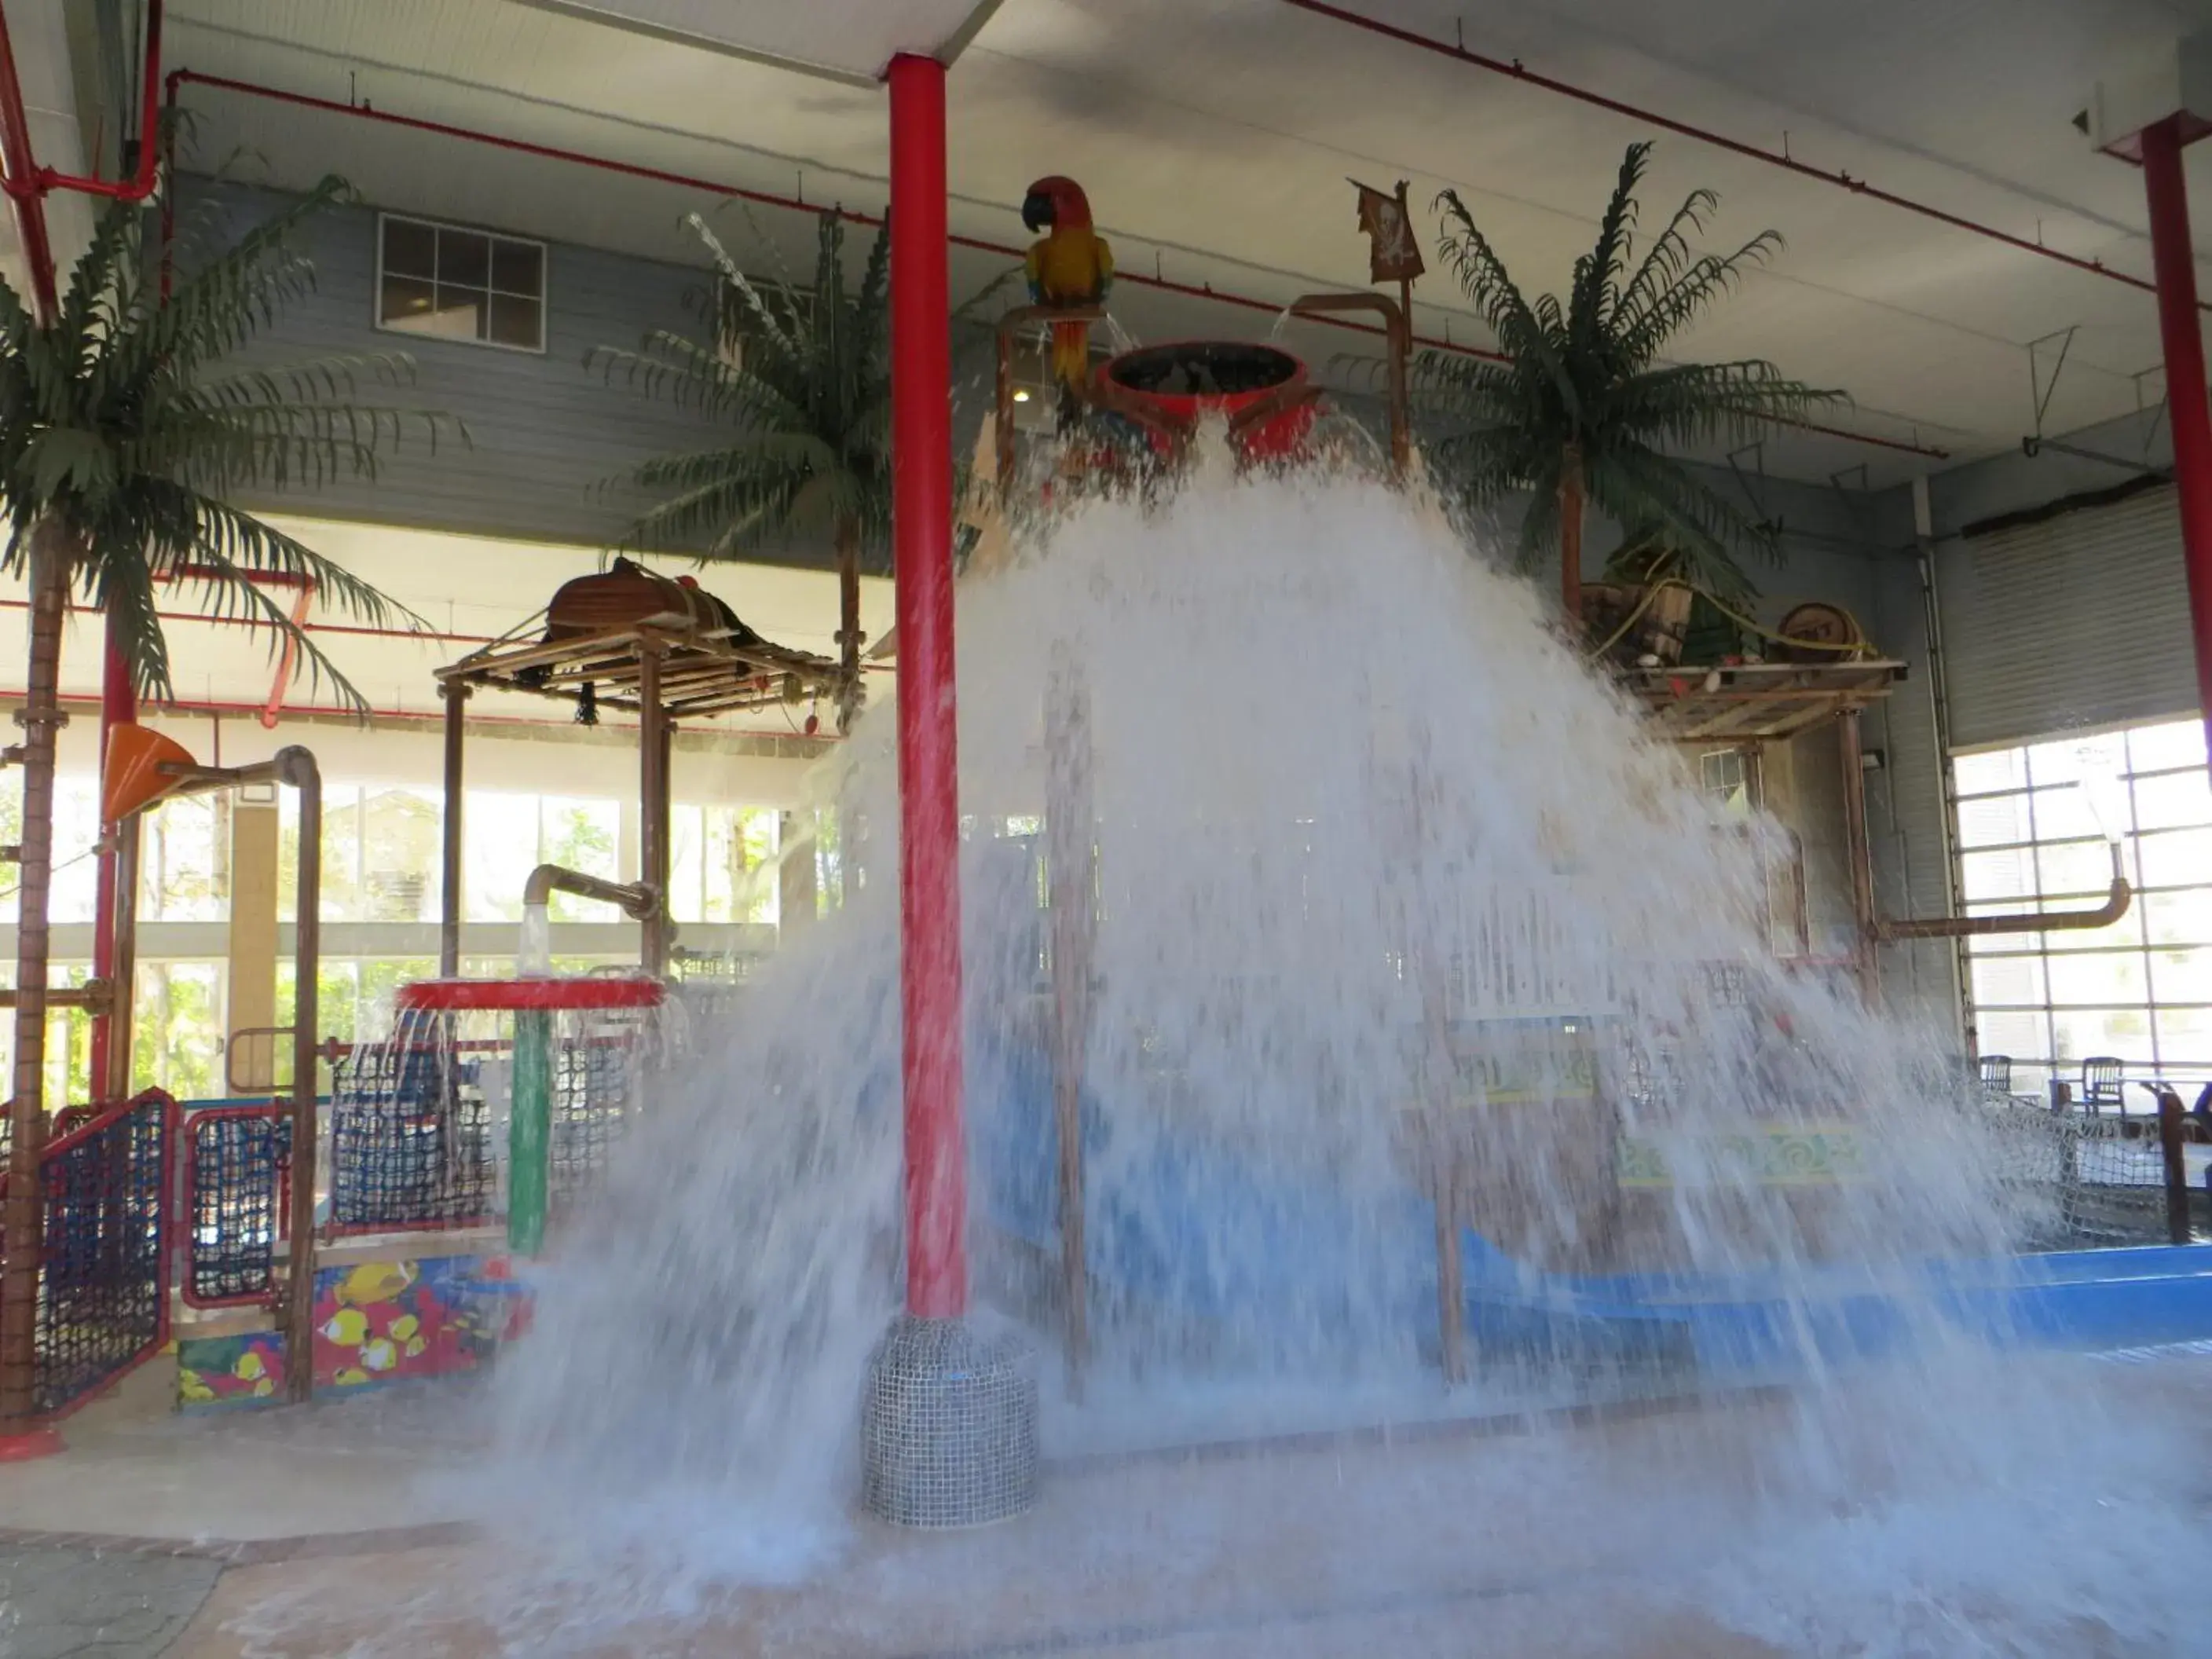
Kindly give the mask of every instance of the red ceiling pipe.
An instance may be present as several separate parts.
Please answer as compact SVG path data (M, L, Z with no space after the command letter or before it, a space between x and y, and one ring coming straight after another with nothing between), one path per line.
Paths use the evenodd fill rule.
M1579 101L1851 192L2050 260L2147 292L2157 292L2159 284L2106 266L2101 260L2075 256L1918 201L1877 188L1841 170L1831 172L1794 159L1784 151L1772 150L1667 116L1527 69L1518 59L1504 61L1320 0L1282 0L1282 3Z
M2202 714L2212 742L2212 405L2208 405L2205 363L2182 152L2184 140L2179 116L2162 120L2142 131L2142 143L2173 451Z
M182 82L455 139L788 210L833 214L848 223L872 228L882 225L883 218L841 205L827 205L585 153L184 69L169 76L172 88ZM1283 304L1203 284L1192 284L1127 269L1116 271L1115 282L1277 317L1285 310ZM1948 449L1800 421L1783 421L1778 423L1863 445L1940 460L1950 459ZM947 231L949 245L1019 261L1026 250L1014 246ZM1444 338L1413 335L1413 344L1495 362L1508 361L1503 354ZM1323 315L1308 320L1347 331L1382 338L1385 330L1347 317Z
M891 244L890 256L896 623L902 647L896 730L901 825L902 971L908 1312L917 1318L955 1319L966 1312L963 1019L951 522L953 518L945 66L931 58L901 54L890 64Z
M50 325L58 308L57 274L27 126L27 114L4 9L0 8L0 186L10 202L19 242L32 283L32 307L35 319L41 327Z
M60 188L118 201L140 202L150 198L158 181L161 148L158 143L162 78L160 66L163 0L148 0L142 109L137 168L130 179L113 181L60 173L51 167L40 167L28 186L44 193Z

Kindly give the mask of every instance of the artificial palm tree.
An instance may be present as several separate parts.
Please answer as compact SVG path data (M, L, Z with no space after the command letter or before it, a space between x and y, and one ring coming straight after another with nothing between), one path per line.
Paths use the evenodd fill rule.
M732 429L728 441L641 463L625 481L664 497L635 522L631 544L714 559L736 557L767 544L825 532L833 547L840 586L840 723L850 720L860 692L859 579L864 558L878 568L886 564L891 519L890 396L888 326L889 230L878 232L857 288L847 287L842 218L822 213L811 282L747 276L698 215L689 219L717 266L711 344L669 330L648 333L637 350L598 347L586 359L605 376L726 422Z
M103 613L138 691L156 701L171 693L168 656L157 609L158 583L196 590L212 613L270 629L309 671L365 713L367 704L256 578L313 581L318 597L373 626L405 614L365 582L226 499L241 489L317 483L340 476L373 474L378 452L416 421L434 441L439 418L348 402L360 374L398 382L410 368L404 357L326 359L278 368L220 369L221 359L245 346L314 283L313 265L294 246L301 222L350 191L331 179L225 247L192 235L193 256L166 296L151 276L141 209L116 203L102 216L52 320L38 319L9 285L0 282L0 489L9 534L0 568L28 581L32 602L21 761L23 787L12 1158L16 1194L32 1194L44 1125L41 1101L58 682L64 616L74 590ZM6 1248L10 1281L35 1272L35 1205L10 1206Z
M1667 532L1694 576L1717 589L1741 593L1747 586L1734 550L1779 555L1773 528L1755 523L1670 452L1721 438L1743 443L1767 422L1799 416L1841 397L1786 378L1768 361L1668 364L1659 359L1668 341L1783 246L1779 234L1765 230L1729 254L1697 254L1689 242L1719 205L1713 191L1694 191L1631 269L1640 185L1651 144L1628 148L1594 249L1577 260L1568 295L1526 299L1454 190L1442 191L1439 252L1498 339L1504 362L1427 349L1415 362L1416 385L1439 433L1430 447L1433 476L1471 506L1489 506L1517 489L1534 492L1520 539L1525 564L1558 548L1567 613L1579 615L1581 540L1585 501L1593 501L1619 524Z

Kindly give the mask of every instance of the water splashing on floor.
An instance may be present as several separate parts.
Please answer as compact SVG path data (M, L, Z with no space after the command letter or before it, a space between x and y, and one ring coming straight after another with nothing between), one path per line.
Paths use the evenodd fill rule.
M1929 1039L1866 1012L1849 988L1784 971L1766 933L1757 823L1724 821L1623 704L1550 632L1527 585L1493 568L1419 501L1358 480L1200 478L1166 500L1091 504L1042 532L1009 571L963 588L959 625L973 1248L982 1296L1056 1346L1054 1158L1040 828L1051 814L1047 709L1073 684L1085 694L1097 899L1082 1105L1095 1404L1074 1411L1048 1378L1048 1438L1062 1452L1213 1435L1224 1422L1338 1426L1699 1387L1659 1320L1638 1340L1603 1321L1534 1318L1478 1328L1468 1384L1448 1398L1438 1381L1435 1243L1423 1171L1449 1161L1477 1279L1500 1306L1632 1272L1759 1286L1784 1313L1759 1363L1790 1377L1792 1403L1719 1407L1654 1439L1679 1460L1621 1485L1637 1503L1723 1511L1673 1583L1783 1650L1945 1652L1942 1620L2039 1583L2008 1550L2052 1553L2022 1531L1929 1572L1924 1551L2008 1514L2065 1515L2108 1500L2143 1448L2084 1363L1999 1360L1942 1318L1921 1268L1929 1258L2000 1256L2032 1218L1998 1178L1976 1114ZM861 1360L895 1305L899 1162L894 773L888 705L855 732L838 787L844 908L791 943L629 1141L606 1193L550 1264L536 1335L497 1387L505 1503L599 1566L678 1556L698 1576L788 1577L832 1557L849 1514ZM1747 1177L1742 1147L1814 1138L1848 1131L1848 1179L1820 1185ZM1826 1340L1833 1309L1878 1293L1901 1313L1891 1364L1871 1374ZM1608 1511L1607 1466L1571 1459L1554 1510L1567 1527ZM1781 1571L1783 1540L1852 1555L1854 1577ZM1614 1128L1662 1161L1664 1184L1617 1180ZM1443 1075L1468 1050L1496 1058L1463 1106ZM2193 1508L2156 1504L2135 1522L2197 1526ZM2033 1631L2074 1613L2039 1589Z

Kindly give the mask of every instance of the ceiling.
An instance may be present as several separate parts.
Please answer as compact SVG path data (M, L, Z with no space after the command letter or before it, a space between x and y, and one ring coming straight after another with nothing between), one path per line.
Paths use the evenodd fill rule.
M1459 191L1523 286L1558 286L1591 232L1636 121L1270 0L1002 0L960 54L949 82L954 231L1017 244L1024 185L1048 171L1081 179L1123 269L1285 302L1304 290L1363 284L1365 253L1346 177ZM2150 269L2140 174L2091 152L2069 122L2103 65L2162 51L2212 20L2212 0L1344 0L1349 8L1648 107L2137 275ZM2163 395L2151 295L1685 137L1659 135L1646 222L1701 185L1723 198L1709 246L1728 247L1772 226L1787 250L1680 343L1688 356L1763 356L1856 400L1834 424L1947 456L1796 435L1765 457L1773 471L1819 479L1865 464L1877 483L2013 447L2038 418L2029 344L2042 340L2041 382L2070 330L2066 361L2040 418L2048 432L2077 429ZM883 94L583 16L596 0L173 0L167 54L172 64L759 189L879 210L888 165ZM246 165L288 185L343 171L374 200L594 245L694 258L678 222L698 193L195 86L202 161L252 152ZM1267 315L1124 288L1115 302L1135 333L1265 331ZM1436 271L1418 290L1417 326L1461 342L1486 337ZM2212 145L2191 154L2202 247L2212 232ZM981 284L1003 261L957 255L954 291ZM856 0L810 0L807 16L860 18L879 10ZM795 245L797 216L765 213L751 233Z

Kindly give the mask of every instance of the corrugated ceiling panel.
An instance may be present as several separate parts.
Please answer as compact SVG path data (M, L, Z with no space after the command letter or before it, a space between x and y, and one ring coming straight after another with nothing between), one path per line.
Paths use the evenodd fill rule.
M2151 490L2123 502L1978 538L1945 550L1937 560L1954 743L1960 747L2018 742L2060 731L2175 715L2198 707L2176 497L2170 488Z

